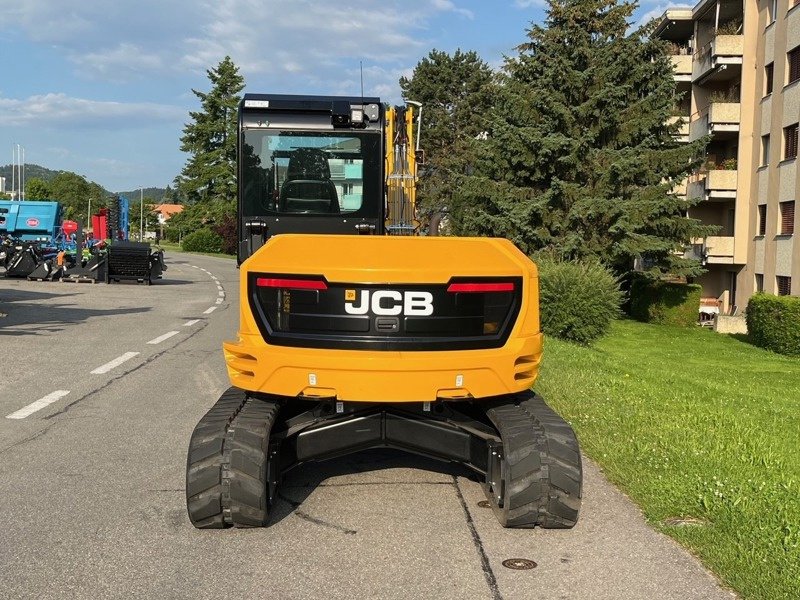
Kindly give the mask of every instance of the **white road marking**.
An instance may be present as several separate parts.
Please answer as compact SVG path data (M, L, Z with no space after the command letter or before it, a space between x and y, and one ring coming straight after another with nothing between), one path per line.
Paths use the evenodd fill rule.
M200 321L199 319L188 320L183 326L185 327L189 327L192 326Z
M147 344L153 345L158 344L170 338L179 333L179 331L171 331L147 342Z
M217 307L216 306L212 306L203 312L203 314L209 314L216 310Z
M28 405L25 407L6 416L9 419L23 419L31 414L40 410L64 397L70 393L70 391L62 390L57 390Z
M224 298L219 298L216 300L216 304L221 304L224 300Z
M111 361L91 371L91 374L104 374L115 368L139 354L139 352L128 352Z
M199 269L199 267L195 265L191 265L193 269L194 268Z
M218 294L220 297L224 297L225 294L224 291L219 291Z

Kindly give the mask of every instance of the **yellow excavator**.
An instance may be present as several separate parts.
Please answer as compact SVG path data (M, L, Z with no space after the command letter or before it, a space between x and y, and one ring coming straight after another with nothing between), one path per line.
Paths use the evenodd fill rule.
M240 325L237 339L222 344L231 386L197 424L189 444L186 478L187 511L197 528L266 526L282 476L293 467L375 447L389 447L464 465L478 474L499 522L507 527L571 528L578 520L582 483L581 457L574 431L530 389L538 376L543 340L539 322L538 274L535 264L506 239L423 236L415 212L419 120L422 108L417 102L394 108L375 98L246 94L240 103L238 135L238 199L240 283Z

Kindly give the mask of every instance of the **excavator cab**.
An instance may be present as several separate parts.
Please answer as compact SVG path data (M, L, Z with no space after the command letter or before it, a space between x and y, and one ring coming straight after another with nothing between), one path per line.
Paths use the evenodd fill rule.
M239 233L238 260L243 262L271 237L283 233L355 234L362 233L383 233L384 211L384 123L386 110L378 98L348 98L247 94L240 103L238 136L239 152L238 176L239 210Z

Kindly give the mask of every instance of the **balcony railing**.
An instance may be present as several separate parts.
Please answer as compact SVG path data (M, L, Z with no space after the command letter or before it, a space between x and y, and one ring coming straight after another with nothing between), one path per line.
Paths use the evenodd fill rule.
M723 65L742 65L744 35L716 35L712 40L699 49L694 56L692 75L693 82L706 76Z
M737 170L712 169L703 174L699 174L692 178L689 184L687 192L690 198L700 198L704 200L726 200L735 199L738 180Z
M740 126L740 103L736 102L713 102L705 109L694 115L695 118L690 122L690 133L689 137L692 142L706 135L711 134L738 133Z
M677 81L691 81L692 71L692 56L688 54L686 55L675 55L671 56L674 68L674 76Z
M733 264L735 238L732 236L711 236L704 238L697 238L692 240L692 249L688 255L697 259L706 264Z
M680 125L675 138L680 141L687 142L689 141L690 126L689 128L690 120L690 116L673 116L668 119L668 123L670 126L676 123L680 123Z

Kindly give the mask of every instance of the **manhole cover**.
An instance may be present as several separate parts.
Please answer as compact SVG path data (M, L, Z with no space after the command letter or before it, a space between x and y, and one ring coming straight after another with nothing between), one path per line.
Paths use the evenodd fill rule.
M491 508L491 506L488 500L482 500L477 503L477 506L481 508Z
M510 569L517 570L527 570L535 568L537 565L537 563L531 560L522 558L514 558L510 559L507 559L502 562L502 565Z

